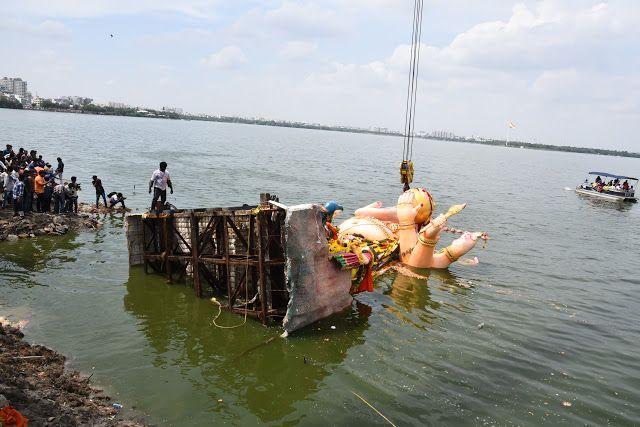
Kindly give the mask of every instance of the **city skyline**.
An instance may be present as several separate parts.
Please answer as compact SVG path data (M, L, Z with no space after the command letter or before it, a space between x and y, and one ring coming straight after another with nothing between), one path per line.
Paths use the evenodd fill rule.
M44 98L73 93L94 98L98 103L119 102L156 107L172 105L194 113L277 118L285 120L361 127L402 128L408 66L408 45L412 2L388 0L362 1L274 1L227 5L217 1L153 2L120 2L80 3L68 0L51 3L29 0L12 6L0 20L0 31L7 42L0 47L0 56L8 59L0 74L22 76L25 80L42 82L30 89ZM448 129L457 134L509 139L508 121L518 124L513 138L552 144L610 148L639 151L634 137L640 130L640 81L634 72L640 64L637 21L640 7L632 1L488 1L480 5L456 0L445 4L426 0L416 125L418 129Z

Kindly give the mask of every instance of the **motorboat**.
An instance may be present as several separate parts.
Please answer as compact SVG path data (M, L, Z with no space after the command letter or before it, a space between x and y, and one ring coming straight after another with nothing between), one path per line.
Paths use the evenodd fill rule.
M588 173L587 177L582 184L578 185L575 189L576 193L612 201L623 201L636 202L635 192L638 182L638 178L613 174L612 173L592 171Z

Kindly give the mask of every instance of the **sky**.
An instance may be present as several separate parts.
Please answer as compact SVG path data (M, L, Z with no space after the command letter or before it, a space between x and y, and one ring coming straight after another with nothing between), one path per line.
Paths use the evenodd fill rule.
M46 97L73 95L90 97L101 103L114 101L142 107L181 107L185 112L258 117L334 125L403 129L408 76L413 0L178 0L23 0L4 7L0 22L0 75L27 79L31 93ZM446 130L460 135L505 138L550 144L611 148L640 152L640 0L547 0L535 1L486 0L425 0L416 121L416 130ZM517 128L509 132L508 121L515 123Z

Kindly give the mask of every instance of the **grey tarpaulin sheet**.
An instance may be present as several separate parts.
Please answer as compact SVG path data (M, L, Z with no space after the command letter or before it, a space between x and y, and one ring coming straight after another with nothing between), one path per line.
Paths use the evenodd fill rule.
M290 294L286 315L283 322L284 329L287 334L344 309L351 304L352 298L349 292L351 284L351 273L337 268L329 258L327 242L322 220L322 212L320 206L309 204L287 207L285 223L287 263L286 267L287 287Z

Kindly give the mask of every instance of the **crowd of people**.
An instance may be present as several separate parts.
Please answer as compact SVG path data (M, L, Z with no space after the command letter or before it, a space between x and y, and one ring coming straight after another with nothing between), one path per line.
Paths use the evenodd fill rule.
M76 176L71 176L69 182L63 178L65 165L61 157L57 157L55 168L40 155L37 150L27 150L21 147L16 153L11 144L7 144L0 157L0 205L2 209L12 209L15 216L23 217L31 212L60 214L62 213L78 213L78 196L81 186ZM161 162L158 169L153 172L149 184L149 194L153 193L151 208L157 210L163 210L167 199L167 187L173 195L173 188L166 162ZM114 208L119 205L126 210L125 202L126 198L121 192L112 192L107 194L100 178L94 174L92 181L96 196L96 208L99 208L101 199L105 207Z
M27 150L21 147L16 153L11 144L7 144L0 157L0 195L2 209L12 209L15 216L22 217L33 212L61 214L62 213L78 213L78 193L82 187L75 176L70 177L69 181L64 180L64 161L58 156L55 168L48 162L35 150ZM112 208L119 204L126 208L123 194L114 192L106 194L102 182L97 176L93 176L92 182L96 192L96 208L99 208L99 197L103 198L104 206Z

